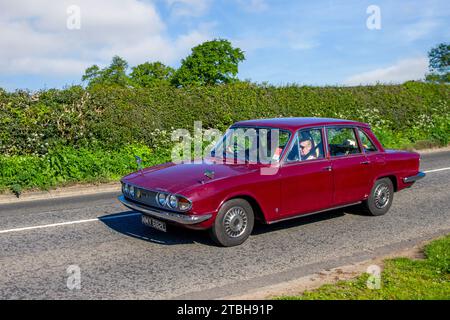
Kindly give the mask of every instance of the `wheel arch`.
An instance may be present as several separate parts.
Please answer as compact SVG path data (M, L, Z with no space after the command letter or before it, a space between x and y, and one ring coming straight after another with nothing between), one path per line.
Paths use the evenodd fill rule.
M226 200L223 200L219 207L219 211L221 206L225 203L230 200L237 199L243 199L250 203L254 213L255 219L264 223L267 223L267 220L263 211L259 203L254 196L253 196L249 194L234 194L224 199Z
M393 174L387 174L389 175L384 175L380 176L375 179L373 184L375 184L375 182L381 179L386 178L390 179L393 185L394 191L395 192L397 192L398 188L398 185L397 176Z

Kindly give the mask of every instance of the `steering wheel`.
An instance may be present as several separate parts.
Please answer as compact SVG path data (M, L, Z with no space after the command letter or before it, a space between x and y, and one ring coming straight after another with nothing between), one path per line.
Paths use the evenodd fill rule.
M226 153L234 156L238 151L240 149L244 150L244 153L246 149L245 147L242 143L238 142L237 142L230 145L228 145L225 150Z

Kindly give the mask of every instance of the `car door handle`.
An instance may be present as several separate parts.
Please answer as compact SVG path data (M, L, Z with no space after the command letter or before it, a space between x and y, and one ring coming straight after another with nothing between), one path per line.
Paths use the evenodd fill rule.
M359 163L362 164L366 165L370 164L370 161L363 161Z
M323 170L326 171L332 171L332 166L326 166L328 167L324 167Z

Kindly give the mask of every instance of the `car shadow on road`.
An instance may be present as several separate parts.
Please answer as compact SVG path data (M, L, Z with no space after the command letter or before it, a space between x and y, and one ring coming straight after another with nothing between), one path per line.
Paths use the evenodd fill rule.
M99 217L100 221L113 230L127 236L146 241L163 245L175 245L199 243L209 245L214 245L213 241L208 236L207 232L191 230L170 225L167 226L167 232L163 232L143 225L141 221L141 215L133 211L125 211L118 213Z
M326 211L310 215L300 216L273 224L256 223L253 231L252 235L262 234L284 229L292 228L315 223L327 220L329 220L344 216L347 214L365 216L363 215L367 215L362 208L361 205L355 205L347 207L328 211Z
M257 235L272 232L283 229L287 229L315 223L340 217L344 216L348 210L347 208L343 208L319 213L311 215L307 215L302 217L301 215L294 218L288 220L282 221L272 224L268 224L256 223L252 235Z
M115 214L107 215L99 218L105 225L115 231L130 237L149 242L165 245L176 245L200 243L200 244L216 246L216 244L211 240L206 231L197 231L171 225L167 226L168 232L164 232L153 229L142 224L140 215L132 211L126 211ZM256 222L251 236L256 236L273 232L278 230L292 228L345 216L346 213L359 215L363 214L359 205L345 208L329 211L303 217L300 216L293 219L284 221L274 224L269 225Z

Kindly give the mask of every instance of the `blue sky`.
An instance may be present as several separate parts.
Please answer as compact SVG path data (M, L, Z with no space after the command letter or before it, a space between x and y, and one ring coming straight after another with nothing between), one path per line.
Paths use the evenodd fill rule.
M225 38L245 51L246 59L240 66L239 78L279 85L294 83L310 85L350 85L380 82L395 83L422 78L427 69L427 51L436 44L450 41L450 2L442 0L373 1L327 0L320 1L254 0L63 0L11 1L0 0L0 87L10 90L28 88L33 90L79 84L85 68L93 64L106 66L115 54L125 57L131 66L147 61L161 61L174 67L179 66L179 61L188 54L192 47L204 41L216 38ZM379 29L369 29L366 22L373 17L373 4L379 11ZM67 28L68 21L74 17L80 22L79 28ZM80 10L78 15L69 9L73 4Z

